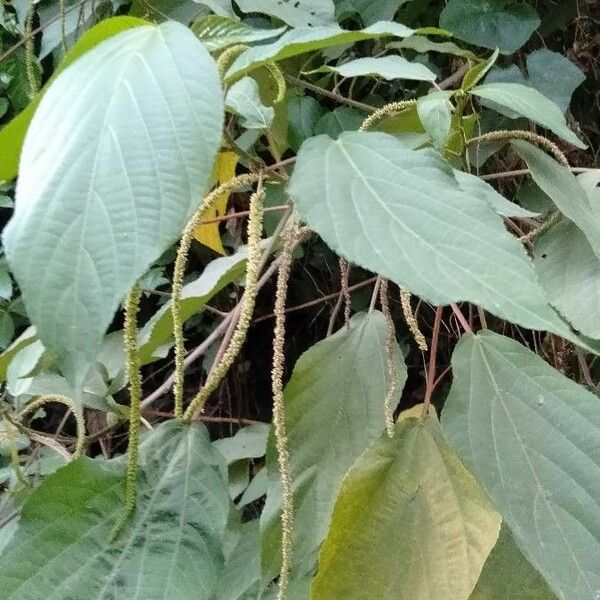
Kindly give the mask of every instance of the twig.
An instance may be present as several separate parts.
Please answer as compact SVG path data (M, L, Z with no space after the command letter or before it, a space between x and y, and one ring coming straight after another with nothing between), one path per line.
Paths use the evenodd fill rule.
M422 415L424 416L428 414L431 403L431 398L433 391L436 378L436 370L437 352L439 335L442 312L443 308L439 307L436 310L431 342L430 347L429 366L427 371L426 388L424 398Z
M285 310L286 314L317 305L332 299L342 297L342 290L338 292L332 293L296 306L290 307ZM373 283L377 280L377 277L373 277L348 287L349 292L365 287ZM270 313L270 314L259 317L254 320L255 324L275 317L275 313Z
M480 178L485 181L519 176L531 174L529 169L516 169L518 170L513 170L489 174L481 175ZM570 167L570 171L574 173L582 173L590 171L597 170L593 168Z
M346 104L367 112L375 112L376 107L346 97L311 83L305 81L293 76L285 75L285 79L290 83L304 88L340 103Z
M464 330L468 333L473 334L472 328L471 327L458 306L454 303L450 305L457 319L460 323Z

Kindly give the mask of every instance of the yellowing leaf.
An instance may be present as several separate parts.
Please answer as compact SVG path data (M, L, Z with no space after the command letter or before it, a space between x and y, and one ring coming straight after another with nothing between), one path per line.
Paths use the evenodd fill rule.
M228 151L218 153L213 172L213 180L215 184L219 185L233 178L235 174L238 158L236 153ZM212 249L220 254L224 255L225 251L222 244L219 231L219 222L200 224L194 231L194 238L199 242ZM216 218L225 214L229 197L229 192L221 195L213 206L203 214L203 220L208 220Z

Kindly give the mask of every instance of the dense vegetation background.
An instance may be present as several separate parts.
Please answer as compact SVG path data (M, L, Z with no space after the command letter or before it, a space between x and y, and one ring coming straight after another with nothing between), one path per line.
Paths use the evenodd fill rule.
M175 415L172 388L175 365L170 305L178 244L170 241L139 281L141 296L137 312L143 397L139 501L147 510L117 561L104 545L86 508L111 530L121 508L123 479L97 466L109 459L123 471L130 437L129 407L132 390L125 346L128 322L120 305L92 360L85 362L84 318L55 324L53 353L36 337L36 318L51 313L53 298L44 296L44 268L25 274L24 263L43 265L47 251L33 252L42 223L23 225L19 247L15 224L3 243L13 244L13 257L0 256L0 490L0 594L0 598L33 600L46 596L45 576L57 586L52 598L152 598L153 570L166 597L234 599L272 597L313 598L391 598L399 587L407 598L492 600L499 598L600 599L600 572L593 549L600 548L600 499L599 410L588 403L597 397L600 267L583 234L565 250L574 221L594 247L594 236L559 201L569 201L569 188L558 190L561 170L547 181L541 158L485 134L500 131L548 132L575 175L597 173L600 144L600 4L595 0L485 0L335 0L335 17L344 29L356 32L384 20L410 27L413 35L372 34L265 59L249 78L226 81L249 47L266 45L287 28L317 27L331 2L302 1L84 0L3 1L0 10L0 222L4 227L13 214L21 145L35 107L60 72L103 40L137 25L106 25L108 17L134 17L155 23L178 21L190 28L215 58L228 91L223 135L209 183L212 187L247 172L276 174L265 186L263 233L279 254L289 212L285 183L302 144L314 136L357 131L372 113L394 101L410 102L384 116L374 129L437 148L451 167L478 176L504 197L479 189L534 258L543 291L576 331L537 327L484 304L431 301L380 277L368 260L346 263L343 242L333 251L326 226L296 243L287 290L284 383L295 373L286 395L298 528L309 530L308 541L298 540L289 588L277 583L281 560L278 446L271 429L273 398L272 376L277 264L259 284L245 344L195 419L208 426L180 441L177 421L156 427ZM582 471L562 479L549 466L558 496L576 480L586 498L569 498L582 514L544 527L537 535L504 525L494 548L500 521L445 441L435 418L425 419L426 441L409 429L424 401L440 415L447 400L467 390L468 371L478 361L459 338L482 329L491 336L489 355L511 357L510 367L498 360L498 372L518 388L521 374L556 380L557 397L578 398L585 414L557 413L551 418L578 421L564 438L581 450ZM182 402L187 406L224 354L246 286L247 225L254 189L248 185L225 191L195 227L183 282L183 330L188 357ZM412 464L426 472L417 489L441 475L467 494L459 512L483 531L495 532L491 541L479 532L465 544L483 548L481 557L447 565L412 505L401 514L418 529L397 531L385 523L367 551L360 537L345 549L332 528L323 547L336 494L345 479L333 521L344 532L361 519L353 498L361 496L386 515L376 489L414 484L401 478ZM395 435L415 442L417 449L366 449L383 427L364 415L365 440L356 441L355 423L340 423L338 405L352 401L363 381L367 398L385 399L390 384L399 401L397 414L417 406L397 423ZM181 499L190 480L165 457L178 455L186 444L225 464L225 484L211 471L202 485L226 486L235 511L192 492L189 506ZM535 90L559 108L565 123L550 119L544 105L518 106L471 92L477 84L517 83ZM460 413L444 432L508 524L512 525L473 456L467 456ZM395 75L373 66L345 72L342 66L354 60L399 55L408 60ZM99 459L62 467L77 453L78 411L85 419L85 455ZM393 456L396 480L371 482L373 463ZM110 578L98 567L75 567L80 552L109 556ZM431 553L400 582L388 585L416 555L415 543ZM172 532L183 522L198 530L221 528L209 540ZM306 194L297 174L290 193L303 220ZM164 540L140 564L134 550L152 538ZM399 359L389 332L392 325L405 365L393 376L390 364ZM382 548L392 557L362 574L346 551L364 564L377 565ZM70 88L72 102L88 97L83 77ZM342 429L347 434L331 458L325 449ZM554 542L558 535L585 540L575 549ZM523 437L524 447L545 437L541 426ZM431 90L439 103L426 114L420 102ZM37 406L36 399L49 395L75 400ZM44 169L21 189L44 186ZM449 501L436 487L437 515ZM512 473L513 481L527 488L528 474ZM527 348L554 369L550 375L541 368ZM88 118L84 109L72 123L74 132ZM565 237L537 237L540 226ZM589 180L588 195L596 203L597 181ZM551 508L538 514L549 523L555 516ZM541 407L548 399L526 388ZM194 575L187 572L185 562L200 563ZM519 497L512 496L510 512L518 512ZM589 564L577 564L580 552L590 556ZM422 465L419 448L433 454ZM532 418L526 411L515 416L520 423ZM424 590L428 572L436 590ZM321 547L319 576L311 585ZM444 564L441 574L426 563ZM348 314L355 315L344 338ZM553 268L539 264L550 255ZM54 487L41 483L52 474ZM477 392L493 398L493 388ZM168 544L180 544L174 557ZM425 260L415 271L428 272ZM335 407L323 401L336 396Z

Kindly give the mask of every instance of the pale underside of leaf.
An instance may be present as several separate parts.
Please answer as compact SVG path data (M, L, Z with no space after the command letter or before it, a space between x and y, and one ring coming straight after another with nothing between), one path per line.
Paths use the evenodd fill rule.
M342 44L347 44L383 36L403 38L413 34L414 30L398 23L381 21L362 30L354 31L343 30L338 26L327 26L299 28L287 32L273 43L251 48L237 58L226 74L226 79L238 78L267 62L280 60L315 50L319 50Z
M600 587L600 459L600 406L596 396L565 377L517 342L489 331L484 331L475 336L465 336L456 348L452 359L454 382L443 412L444 432L471 470L505 520L521 550L543 576L561 600L594 600Z
M434 151L411 151L391 136L381 133L345 132L335 141L325 136L309 139L300 149L288 191L301 215L331 248L353 262L389 278L435 304L470 301L501 317L530 328L552 331L568 337L572 334L550 307L536 277L532 263L519 242L506 231L500 217L495 215L488 202L461 190L448 165Z
M178 236L190 214L201 200L221 137L222 99L216 66L204 48L188 29L170 21L159 27L139 27L117 35L96 47L59 75L42 100L32 122L23 148L14 215L3 235L10 264L22 290L27 312L45 346L65 364L66 373L80 382L119 303L133 283Z

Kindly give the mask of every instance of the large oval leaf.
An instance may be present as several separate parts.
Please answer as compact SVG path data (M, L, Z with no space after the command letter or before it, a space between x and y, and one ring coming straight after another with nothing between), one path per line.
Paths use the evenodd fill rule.
M448 165L434 151L412 151L392 136L374 132L345 132L335 141L325 136L310 139L301 147L287 191L310 227L320 234L328 245L351 261L387 277L437 305L464 300L479 304L496 315L534 329L547 329L566 335L564 327L548 304L536 278L533 266L519 242L505 230L501 218L495 214L486 199L460 187Z
M534 88L517 83L485 83L472 89L471 93L490 102L497 111L511 118L522 116L550 130L563 139L580 148L586 148L585 144L568 128L566 121L560 108L550 100Z
M541 22L535 10L530 4L524 2L507 0L449 0L440 16L440 26L451 30L456 37L469 43L493 49L498 48L505 53L512 53L519 49L529 38Z
M295 530L293 578L300 581L314 571L318 549L326 534L337 491L344 475L353 462L384 429L384 401L388 383L385 356L386 321L380 312L355 315L348 331L345 327L332 336L318 343L301 356L285 389L285 410L294 494ZM281 491L274 440L271 435L267 449L267 466L270 480L266 503L261 520L264 570L268 580L278 573L280 558L280 521ZM398 350L398 366L402 388L406 379L406 370Z
M111 533L123 508L124 476L123 459L117 459L104 462L85 458L73 462L46 480L25 503L16 534L0 558L0 595L3 600L161 600L168 597L183 600L211 600L223 567L223 540L229 513L229 500L218 459L212 450L208 433L202 424L183 425L173 421L160 426L140 448L141 472L137 509L134 516L117 541L111 543Z
M471 469L505 520L521 550L543 576L561 600L596 600L600 584L600 448L600 402L598 397L565 377L519 343L489 331L482 331L477 336L465 335L454 352L452 361L454 382L443 413L444 432Z
M96 47L60 75L45 94L31 124L22 153L14 216L3 234L10 263L23 292L27 312L46 348L63 359L68 373L80 380L122 298L135 280L177 238L191 212L201 200L220 141L223 105L216 65L202 45L188 29L171 21L158 27L140 27L121 33Z
M345 30L337 26L304 27L288 31L274 42L253 47L246 51L237 58L226 74L226 79L236 79L268 62L281 60L309 52L343 44L350 44L360 41L386 36L402 38L412 35L415 31L399 23L381 21L361 30L353 31Z
M346 476L336 503L329 532L319 556L319 570L312 587L312 600L350 598L358 600L467 600L478 578L484 563L498 536L501 521L484 494L444 439L435 416L419 418L422 407L418 406L400 417L394 437L383 436L364 452Z
M2 159L0 163L0 180L11 180L17 175L19 160L24 139L28 128L36 109L49 85L65 69L84 54L100 43L122 31L147 24L144 20L129 16L119 16L106 19L87 30L68 52L42 90L36 95L25 109L0 129L0 146L2 150Z

